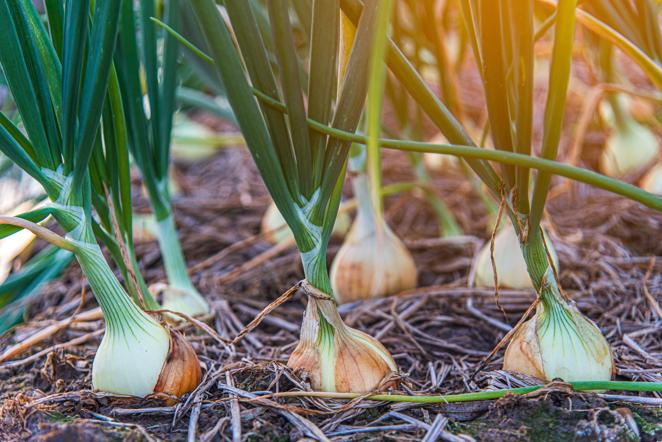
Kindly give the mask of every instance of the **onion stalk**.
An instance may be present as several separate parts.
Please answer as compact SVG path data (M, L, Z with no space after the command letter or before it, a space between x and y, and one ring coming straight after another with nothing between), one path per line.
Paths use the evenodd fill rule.
M186 341L173 336L171 332L139 307L122 286L108 264L97 241L97 236L103 239L114 255L119 244L113 240L113 232L104 230L105 221L98 222L91 207L98 208L96 215L104 219L116 210L110 208L112 199L116 203L126 202L126 188L120 184L128 182L128 156L125 145L117 136L123 133L118 84L112 61L120 20L119 5L106 2L67 1L65 15L51 9L49 29L63 29L61 54L57 50L31 1L0 3L0 26L4 31L0 37L0 63L25 127L26 136L4 114L0 114L0 151L39 183L50 200L45 206L13 217L0 217L0 239L24 228L75 256L104 314L106 329L92 366L92 386L103 391L142 397L154 393L178 395L192 390L200 379L200 367L196 355ZM51 215L66 234L62 237L37 224ZM135 294L142 304L151 308L155 305L148 294L137 289ZM108 200L99 197L99 189L108 190Z
M364 392L376 389L396 366L387 351L373 339L345 325L337 312L326 263L326 251L338 209L350 144L308 130L307 118L331 124L339 129L354 132L358 124L367 90L368 59L376 30L382 28L385 35L388 17L378 0L368 0L365 13L359 23L338 100L334 91L338 83L340 9L337 0L314 2L310 40L311 56L308 88L303 87L288 14L289 0L271 0L266 4L270 26L265 30L258 25L253 10L257 3L246 4L243 0L226 0L225 9L244 60L251 60L245 66L254 87L280 99L281 91L287 110L287 116L263 104L258 108L230 33L213 0L192 0L192 4L219 74L227 88L227 96L260 173L277 207L291 230L300 253L309 294L308 305L302 326L300 342L290 358L289 367L306 373L315 389ZM280 76L280 85L272 72L264 41L273 43ZM304 106L304 94L307 89L308 106Z
M169 181L170 157L177 76L178 43L173 36L160 29L164 42L162 57L157 57L157 29L150 17L156 16L156 1L140 1L140 13L137 19L131 2L125 2L122 9L122 30L118 47L119 55L116 60L124 108L127 121L129 147L141 174L157 223L157 237L169 285L163 292L162 305L164 309L176 311L193 316L208 313L210 309L209 305L191 281L176 230L171 197L173 190ZM179 0L169 2L165 12L165 21L170 27L177 28L180 15ZM143 30L143 41L141 47L137 44L135 33L138 23ZM142 104L145 99L149 106Z

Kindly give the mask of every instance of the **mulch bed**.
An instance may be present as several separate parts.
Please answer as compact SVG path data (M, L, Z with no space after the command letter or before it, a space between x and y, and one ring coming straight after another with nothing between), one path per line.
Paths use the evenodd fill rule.
M235 346L227 347L191 324L177 326L189 339L205 367L203 381L197 390L174 405L166 405L161 398L125 398L91 391L91 363L103 331L103 321L75 322L0 367L0 440L79 441L132 440L295 440L325 436L332 440L520 441L531 440L662 440L662 395L640 393L575 393L558 383L524 397L509 396L498 400L434 405L337 400L307 397L283 398L265 394L309 389L308 383L284 366L297 342L306 297L295 296L266 317L258 327ZM402 372L400 392L411 394L447 394L532 385L539 381L501 371L503 350L476 374L476 368L536 298L532 290L501 290L497 306L493 290L468 287L474 255L489 238L493 224L477 194L460 171L448 171L433 176L433 186L458 219L465 236L441 239L434 214L417 191L386 198L386 220L412 251L419 271L419 288L396 296L340 306L345 322L378 338L392 353ZM662 320L654 311L662 300L662 214L630 201L575 183L566 187L557 177L548 203L545 225L560 259L560 282L585 315L596 321L611 344L620 380L662 382ZM175 198L176 220L194 282L214 308L209 323L222 338L233 339L262 309L303 278L298 252L293 248L277 251L260 239L236 243L256 236L262 216L270 199L245 149L229 147L202 164L178 165L176 174L183 193ZM31 308L29 321L0 338L2 350L75 313L97 307L92 296L80 297L86 283L77 265L73 264L61 279L50 284ZM462 74L464 110L478 126L485 122L479 74L469 65ZM136 247L144 277L150 284L164 279L158 246L147 242ZM414 180L406 155L387 151L383 158L386 183ZM602 127L588 128L579 165L594 167L604 139ZM570 90L566 122L577 122L586 90L580 83ZM136 177L135 209L150 211ZM220 131L231 129L209 116L195 115L198 120ZM536 109L544 109L545 92L542 86L535 91ZM536 113L534 143L540 145L542 114ZM586 85L594 81L580 63L575 73ZM566 132L562 141L562 154L568 156L572 131ZM329 248L329 264L341 243L341 238L334 238ZM256 256L273 255L256 266L247 266ZM641 87L641 73L634 73L629 80ZM427 137L434 133L429 123L425 125Z
M102 322L77 322L9 362L0 365L0 438L7 440L193 440L291 440L323 434L334 440L437 440L598 440L622 440L638 432L643 441L662 437L660 398L650 394L576 394L559 385L524 397L507 397L499 400L435 405L344 401L306 397L292 398L261 397L264 393L308 389L307 382L284 366L296 343L305 300L298 295L273 312L255 331L233 347L226 347L192 325L177 326L187 335L205 366L204 381L196 391L174 406L167 406L158 398L139 400L91 392L91 361L101 336ZM415 394L445 394L531 385L538 381L500 371L502 351L472 378L476 367L535 299L533 291L501 290L500 301L507 317L498 308L492 290L467 287L473 256L489 236L490 222L478 198L459 173L433 178L440 196L456 212L467 235L457 238L439 238L434 217L421 196L412 193L387 198L387 220L413 252L420 274L418 289L391 297L340 306L346 322L379 338L394 356L402 371L401 392ZM662 329L649 300L662 301L662 261L653 257L662 254L662 215L612 195L575 185L549 204L547 226L560 259L562 284L584 313L597 322L609 340L615 356L619 380L662 381ZM176 212L185 254L194 271L193 280L211 303L215 313L209 322L221 337L233 338L259 311L303 277L296 249L286 250L257 267L228 278L228 273L272 247L261 240L219 258L218 252L259 232L260 218L270 200L244 149L225 149L211 161L178 169L184 193L176 198ZM29 321L1 339L2 349L61 319L66 319L79 307L84 280L77 265L72 265L62 279L49 285ZM158 250L154 242L137 246L145 277L150 282L164 278ZM385 156L385 175L389 181L407 180L406 156L391 152ZM342 240L334 238L328 254L330 260ZM137 210L149 207L136 190ZM94 308L94 298L86 296L82 309Z

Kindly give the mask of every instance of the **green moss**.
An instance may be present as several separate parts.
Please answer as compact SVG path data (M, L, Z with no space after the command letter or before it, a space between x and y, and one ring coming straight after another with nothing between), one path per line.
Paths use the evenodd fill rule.
M71 423L76 419L72 416L69 416L59 412L55 411L51 411L43 413L48 417L48 418L50 422L57 423Z
M662 439L662 409L647 407L643 407L632 405L626 405L626 407L632 411L635 420L639 428L641 436L645 435L651 437L651 440L655 440Z

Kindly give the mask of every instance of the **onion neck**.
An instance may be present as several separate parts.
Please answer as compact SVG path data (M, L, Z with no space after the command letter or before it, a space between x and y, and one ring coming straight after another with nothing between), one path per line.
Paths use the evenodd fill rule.
M318 300L314 298L309 298L308 303L314 308L316 308L319 315L319 331L316 341L317 348L326 348L333 338L336 328L330 323L344 324L337 311L335 301L337 300L333 292L331 282L327 268L326 258L327 242L319 242L311 251L301 253L305 278L310 284L325 294L329 295L333 301ZM327 319L329 315L333 315L337 316L338 321L330 320Z
M304 275L307 281L316 288L326 294L335 299L331 285L329 274L327 268L326 257L327 245L324 243L318 243L312 249L306 252L301 252Z
M542 234L541 228L539 228L529 233L527 240L521 245L524 258L530 278L536 291L539 295L543 308L549 310L557 305L563 305L567 302L562 295L546 250Z
M100 248L97 244L78 242L78 250L76 257L103 312L107 325L108 333L114 333L120 331L125 332L141 325L147 321L154 321L134 303L119 282L107 263Z
M361 173L353 177L352 182L353 189L357 204L357 215L354 223L359 225L361 232L365 233L373 231L381 232L385 229L380 228L383 224L383 217L378 211L374 210L374 206L372 201L373 197L371 194L368 178L366 174Z
M151 317L141 310L122 286L107 262L96 240L93 230L89 210L84 209L85 194L90 192L89 180L86 182L82 192L73 189L70 178L52 172L51 179L60 194L52 205L55 210L53 216L66 233L67 239L76 245L75 255L98 303L102 309L107 325L108 332L127 330L133 327L139 327L147 321L156 323Z

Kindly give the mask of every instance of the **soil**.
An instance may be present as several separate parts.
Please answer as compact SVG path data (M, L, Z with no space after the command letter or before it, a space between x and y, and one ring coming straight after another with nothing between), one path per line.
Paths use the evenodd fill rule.
M323 432L330 440L422 440L433 426L441 440L520 441L662 441L661 395L617 392L580 394L558 384L524 397L508 396L499 400L435 405L384 403L362 400L350 404L334 399L255 397L264 393L308 389L307 381L284 366L297 340L305 299L297 295L265 318L261 325L235 346L226 347L192 324L176 326L190 339L205 368L201 387L172 406L159 397L136 400L91 391L91 362L103 329L102 321L76 322L0 367L0 440L68 441L231 440L300 440ZM378 337L395 358L402 372L401 392L413 394L446 394L538 384L537 380L501 371L502 350L473 378L475 369L534 300L533 290L500 290L500 307L496 304L493 290L469 288L470 270L475 254L490 236L492 222L478 196L459 171L433 175L434 189L457 216L465 236L441 239L433 212L417 192L388 197L385 204L388 223L412 250L419 272L419 288L395 296L342 306L340 311L348 324ZM556 178L551 198L545 223L560 260L560 282L582 311L599 325L611 345L616 362L617 379L662 382L662 324L654 311L653 302L662 303L662 258L662 215L637 203ZM183 193L175 197L176 219L194 282L215 310L208 322L222 338L232 339L266 306L303 277L297 251L291 247L247 270L246 262L274 248L263 240L253 239L238 247L237 242L256 237L269 197L246 151L240 147L221 150L213 159L192 165L177 164L177 179ZM0 338L0 349L5 349L53 323L97 306L92 296L80 297L86 283L75 263L60 280L50 284L30 310L27 322ZM138 245L139 260L146 280L151 283L164 278L157 244L151 242ZM384 157L386 182L412 181L406 155L387 151ZM598 126L588 131L581 165L595 165L595 153L605 138ZM572 92L567 121L576 121L581 93ZM136 179L136 210L150 210ZM197 115L198 120L222 130L233 130L206 116ZM334 237L328 252L330 263L342 240ZM477 109L467 109L480 122L480 100L470 99ZM562 146L565 154L571 141L565 137ZM479 81L475 74L466 83Z

